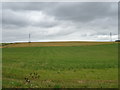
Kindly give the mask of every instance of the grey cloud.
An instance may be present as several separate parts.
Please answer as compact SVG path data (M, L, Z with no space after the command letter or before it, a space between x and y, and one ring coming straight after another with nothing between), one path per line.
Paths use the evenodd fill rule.
M47 2L4 2L2 6L3 6L4 9L10 9L14 11L23 11L27 10L30 11L28 10L38 11L50 8L55 6L57 4L53 2L54 3L50 2L51 3Z
M2 16L3 14L2 22L4 27L2 28L20 28L30 26L34 25L32 26L47 27L45 28L49 27L53 27L53 26L57 25L57 22L44 22L48 20L46 20L43 22L39 21L41 22L34 23L31 21L29 21L29 17L25 16L24 12L25 14L27 11L28 15L31 11L35 11L39 12L43 10L43 8L47 8L49 7L49 3L45 3L39 2L41 3L34 2L30 3L24 2L25 3L21 2L20 3L16 2L18 3L12 2L6 2L8 3L3 3L2 7L3 9ZM53 4L52 6L54 6Z
M101 38L102 40L105 39L107 40L109 38L103 37L108 34L110 33L108 32L112 32L114 36L117 35L117 17L118 15L117 8L118 10L117 3L110 2L108 3L102 2L104 3L92 2L88 3L84 2L83 3L79 2L42 2L32 3L34 2L28 3L16 3L10 2L12 3L3 3L3 18L2 16L3 30L4 34L3 35L4 38L3 41L12 41L27 40L28 35L28 31L31 30L32 38L32 40L39 40L44 39L49 40L47 39L54 40L68 40L72 39L81 40L96 40ZM22 31L27 31L25 32Z
M73 3L59 3L57 7L55 8L50 10L50 9L45 13L47 13L51 15L57 16L55 17L60 20L62 19L65 20L69 20L82 22L86 22L99 18L103 18L115 16L117 15L117 3L99 3L101 2L97 3L99 2L93 3L92 2L90 3L91 2L85 3L87 2L83 3L80 3L77 2Z
M39 20L39 22L35 22L31 20L30 19L25 13L29 13L28 14L31 12L17 12L9 10L3 10L3 14L2 12L3 16L2 18L3 28L21 28L30 26L41 27L46 28L55 26L59 23L56 21L51 21L47 20L47 17L46 20L42 21Z
M19 27L23 27L27 25L28 25L28 23L26 17L23 16L25 15L20 15L20 13L17 13L10 10L3 10L2 14L2 18L3 28L17 27L17 29L19 25Z
M40 22L36 23L30 25L36 27L40 28L38 27L43 28L47 28L45 29L55 27L59 25L61 22L57 21L42 21L44 22Z
M117 3L109 2L110 3L100 2L82 2L84 3L78 2L49 2L51 3L47 2L39 2L41 3L35 2L30 3L24 2L26 3L19 2L21 3L3 3L3 8L7 9L16 10L14 11L22 10L20 11L28 10L32 10L36 11L34 10L42 11L50 15L52 15L56 17L56 19L62 20L61 19L65 20L69 20L85 22L93 20L97 18L105 18L107 16L114 16L118 13L116 12L117 10Z
M35 10L42 11L48 15L51 15L55 17L56 19L61 20L69 20L73 21L86 22L94 20L98 18L101 19L99 18L104 18L109 17L107 18L112 18L117 15L117 3L103 3L97 2L93 3L87 2L83 3L79 2L81 3L75 2L62 2L64 3L58 2L60 3L52 2L42 2L38 3L34 2L36 3L3 3L3 8L5 9L16 10L16 12L20 10L23 11L31 10ZM13 21L13 24L17 24L18 22L18 25L25 25L27 24L26 20L21 20L26 18L22 17L16 17L12 18L12 17L16 15L8 16L13 19L10 19L12 20L3 20L3 24L6 21L7 25L10 21L11 25ZM44 25L47 26L53 26L51 25ZM4 13L7 15L8 15L9 11L8 13ZM4 19L4 17L2 18Z

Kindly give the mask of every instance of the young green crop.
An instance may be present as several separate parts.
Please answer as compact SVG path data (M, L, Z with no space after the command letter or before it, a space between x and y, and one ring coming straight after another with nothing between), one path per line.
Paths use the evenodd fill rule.
M3 76L3 87L31 87L35 88L42 87L52 87L59 88L64 87L62 88L71 87L99 87L117 87L117 82L118 76L117 78L118 59L117 44L108 44L104 45L84 46L77 46L61 47L63 46L55 47L56 46L50 47L25 47L19 48L21 47L15 48L3 48ZM25 82L24 78L28 77L30 73L33 73L36 72L40 75L40 78L34 79L30 77L29 78L31 82L30 83L30 84Z

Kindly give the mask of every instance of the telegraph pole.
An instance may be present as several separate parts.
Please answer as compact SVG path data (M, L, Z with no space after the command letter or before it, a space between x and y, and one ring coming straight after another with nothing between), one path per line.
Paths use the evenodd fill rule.
M110 41L112 41L112 33L110 31Z
M31 37L30 36L30 32L29 35L29 43L31 43L30 39Z

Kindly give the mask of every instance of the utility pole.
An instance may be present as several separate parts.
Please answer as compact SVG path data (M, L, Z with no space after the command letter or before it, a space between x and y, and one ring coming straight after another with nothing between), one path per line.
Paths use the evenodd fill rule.
M112 33L110 31L110 41L112 41Z
M31 37L30 36L30 32L29 35L29 43L31 43L30 39Z

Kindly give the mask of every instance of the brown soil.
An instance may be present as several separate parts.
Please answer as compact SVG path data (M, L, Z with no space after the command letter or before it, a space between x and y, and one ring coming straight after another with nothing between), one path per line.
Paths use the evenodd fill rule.
M1 48L5 48L16 47L43 47L56 46L80 46L93 45L107 44L117 43L115 42L32 42L30 43L15 43L4 46Z

